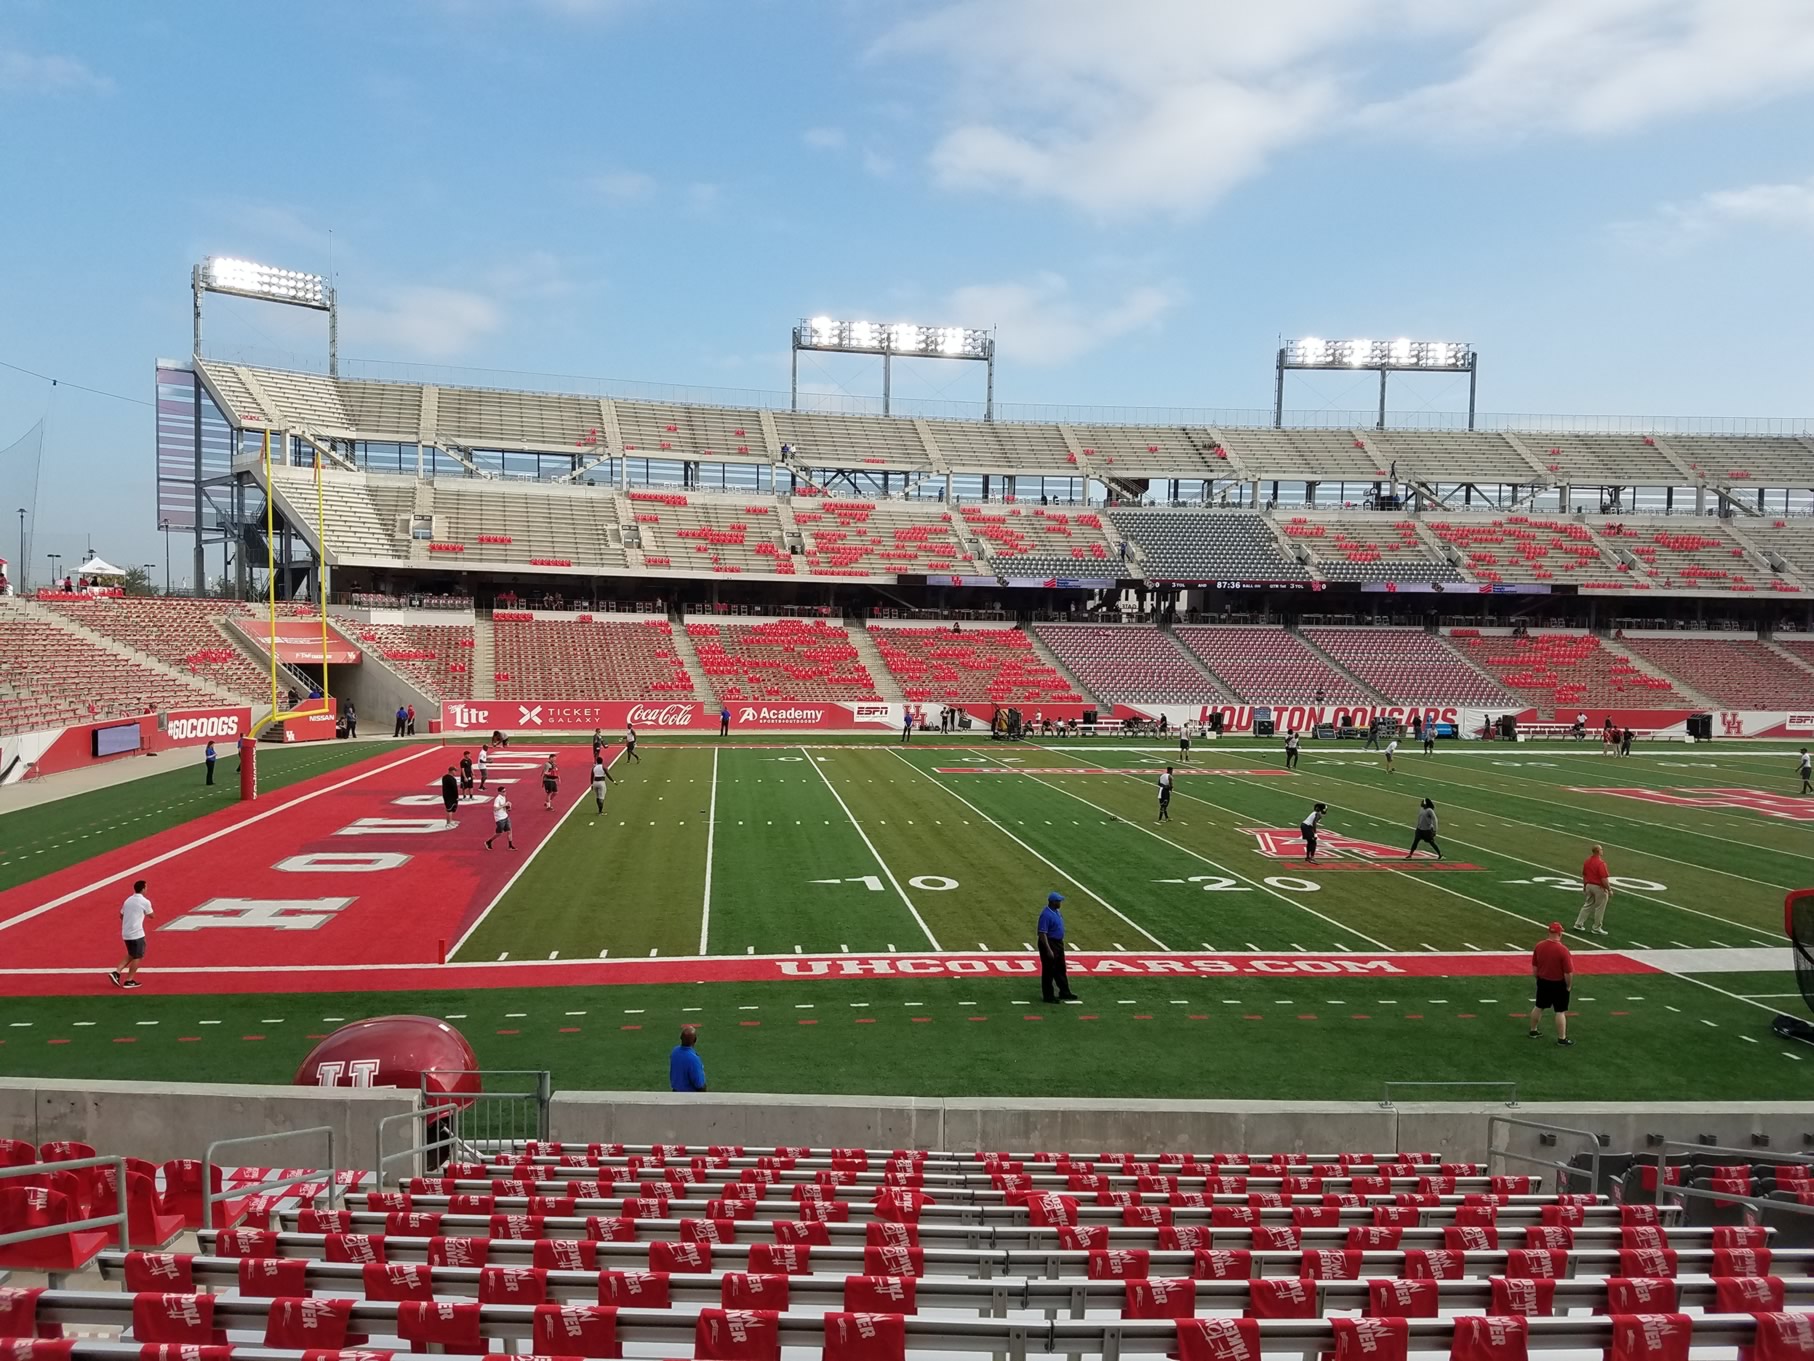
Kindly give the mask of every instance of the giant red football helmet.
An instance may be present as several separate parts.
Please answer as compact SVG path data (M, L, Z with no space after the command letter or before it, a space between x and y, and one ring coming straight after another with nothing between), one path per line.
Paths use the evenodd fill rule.
M390 1015L345 1024L321 1041L301 1063L293 1080L294 1085L336 1087L391 1087L445 1094L453 1099L443 1103L466 1107L481 1088L476 1056L469 1042L456 1028L437 1018L415 1015Z

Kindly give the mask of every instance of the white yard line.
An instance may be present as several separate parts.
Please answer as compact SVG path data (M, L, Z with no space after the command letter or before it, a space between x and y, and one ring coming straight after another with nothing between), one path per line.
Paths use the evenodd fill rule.
M1747 931L1756 931L1757 927L1667 900L1652 894L1619 887L1615 894L1652 901L1672 909ZM1444 831L1442 836L1453 841L1457 845L1466 846L1498 857L1544 870L1552 874L1575 878L1576 873L1511 853L1496 846L1465 840ZM1526 822L1466 805L1457 805L1473 815L1489 818L1514 825L1533 828L1564 836L1573 835L1562 829ZM1376 786L1337 775L1329 775L1322 778L1338 783L1346 784L1375 793L1385 792ZM1384 825L1401 825L1379 815L1357 810L1356 814ZM1428 782L1453 784L1482 793L1491 794L1481 786L1434 779ZM1665 856L1651 856L1656 858L1698 869L1710 868L1691 862L1678 861ZM1633 849L1628 847L1620 848L1614 843L1603 840L1601 844L1619 849ZM1649 852L1632 850L1633 854L1640 856L1653 855ZM1736 878L1746 879L1746 876L1729 875ZM1764 882L1747 879L1746 882ZM1514 797L1529 797L1522 794Z
M929 780L938 788L971 810L981 819L1059 875L1065 880L1161 950L1170 950L1163 942L1070 873L1017 837L985 812L928 772L908 761L897 750L896 757L911 770Z
M503 887L449 950L447 958L451 963L459 951L485 921L493 910L505 899L516 883L539 855L553 840L564 823L589 796L590 788L589 780L568 810L557 818L555 825L523 858L518 867ZM607 769L615 765L622 752L621 746L607 764Z
M804 746L801 751L810 767L818 774L828 790L844 811L852 826L862 840L934 950L942 949L937 940L896 877L856 819L817 761L813 759Z
M702 915L697 954L706 955L711 909L715 828L716 797L719 765L719 749L713 747L710 797L707 818L707 839L705 857Z
M1023 768L1021 772L1041 785L1082 803L1181 852L1274 898L1319 919L1336 928L1344 935L1353 935L1369 942L1384 951L1391 952L1392 948L1380 940L1336 919L1323 914L1263 883L1246 876L1156 832L1152 829L1092 802L1060 786L1038 778L1033 769Z

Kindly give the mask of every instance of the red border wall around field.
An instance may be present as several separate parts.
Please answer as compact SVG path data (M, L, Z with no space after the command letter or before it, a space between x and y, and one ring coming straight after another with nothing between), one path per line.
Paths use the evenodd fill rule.
M34 760L39 772L47 775L128 759L135 756L184 748L200 748L211 740L228 749L237 733L250 730L251 711L250 707L225 705L217 708L172 710L162 716L167 724L160 726L157 712L70 726L55 733ZM96 729L113 727L135 721L140 725L141 750L97 759L92 755L92 734ZM30 737L7 739L8 752L24 748L29 757Z

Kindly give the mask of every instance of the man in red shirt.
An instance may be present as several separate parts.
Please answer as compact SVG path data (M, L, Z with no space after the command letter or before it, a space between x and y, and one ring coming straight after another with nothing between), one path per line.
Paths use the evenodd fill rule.
M1567 1038L1567 1017L1572 979L1572 957L1562 939L1563 927L1558 920L1550 924L1548 936L1537 943L1532 952L1532 967L1535 980L1535 999L1530 1015L1529 1037L1539 1037L1541 1011L1548 1009L1554 1011L1558 1045L1572 1048L1572 1041Z
M1590 930L1597 935L1607 935L1603 922L1611 890L1608 868L1602 856L1602 847L1595 844L1583 866L1584 900L1573 928L1579 932Z

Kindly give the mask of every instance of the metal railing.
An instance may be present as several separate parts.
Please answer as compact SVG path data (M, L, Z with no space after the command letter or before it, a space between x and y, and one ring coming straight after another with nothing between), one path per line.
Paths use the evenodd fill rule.
M1497 1158L1501 1163L1514 1162L1553 1170L1558 1174L1556 1191L1564 1190L1563 1180L1585 1175L1587 1179L1586 1191L1592 1192L1598 1189L1601 1156L1599 1135L1594 1132L1542 1122L1514 1118L1495 1114L1488 1117L1486 1162L1490 1173ZM1584 1140L1590 1166L1584 1171L1563 1159L1550 1159L1514 1152L1495 1143L1495 1132L1499 1129L1519 1128Z
M213 1226L215 1205L277 1190L286 1190L326 1178L327 1208L335 1208L342 1194L336 1151L336 1133L332 1126L319 1126L218 1140L209 1145L202 1160L203 1225ZM318 1135L326 1135L326 1160L319 1169L294 1175L282 1174L252 1185L214 1191L214 1172L218 1166L217 1151L226 1148L237 1148L302 1139Z
M117 1242L124 1248L131 1248L125 1161L122 1156L99 1156L86 1158L0 1167L0 1181L30 1176L45 1176L58 1172L73 1172L88 1168L104 1166L112 1168L117 1201L115 1213L16 1231L0 1233L0 1248L16 1244L80 1232L111 1228L117 1236Z
M1176 1320L1072 1319L1021 1321L910 1316L902 1320L903 1341L908 1352L996 1353L1015 1361L1056 1352L1115 1360L1124 1355L1156 1356L1177 1353L1179 1324ZM36 1316L42 1322L118 1329L131 1319L132 1296L118 1292L53 1290L36 1299ZM1608 1315L1575 1314L1525 1319L1528 1349L1590 1351L1609 1347L1620 1321ZM691 1343L699 1317L690 1311L622 1308L613 1315L616 1341L657 1346L664 1355ZM1256 1329L1260 1352L1273 1355L1333 1352L1336 1342L1333 1322L1327 1317L1258 1320ZM1754 1314L1707 1314L1692 1319L1693 1341L1697 1347L1746 1346L1756 1341L1760 1324ZM534 1336L537 1307L529 1305L483 1304L478 1324L481 1338L526 1341ZM258 1297L216 1295L212 1317L214 1326L235 1331L262 1331L267 1325L274 1302ZM1478 1319L1418 1317L1405 1320L1409 1350L1448 1352L1463 1328L1479 1327ZM823 1348L830 1325L823 1314L788 1311L775 1318L775 1342L782 1348ZM403 1306L395 1301L349 1300L344 1323L353 1332L395 1336ZM77 1344L87 1356L128 1358L139 1354L138 1345L105 1351L106 1344Z
M549 1106L552 1095L551 1073L547 1070L427 1070L421 1075L424 1105L445 1107L451 1103L450 1136L457 1145L475 1145L492 1142L504 1143L547 1139ZM456 1090L462 1078L478 1077L479 1091L458 1093L457 1102L444 1092ZM434 1079L441 1090L430 1089Z
M405 1164L395 1177L396 1185L401 1186L427 1169L439 1168L456 1151L441 1109L424 1107L381 1118L377 1125L376 1144L378 1155L375 1171L375 1188L381 1191L387 1186L392 1166L400 1163ZM407 1127L413 1122L421 1122L421 1132L408 1146L389 1152L385 1151L394 1130L401 1126Z
M1393 1094L1395 1088L1490 1088L1503 1089L1506 1094L1503 1104L1509 1108L1515 1108L1519 1105L1518 1096L1518 1085L1515 1081L1503 1080L1492 1081L1486 1080L1473 1081L1451 1080L1430 1081L1414 1080L1390 1080L1383 1083L1382 1096L1379 1104L1381 1108L1390 1108L1394 1105Z
M1810 1158L1757 1148L1741 1149L1714 1145L1666 1140L1657 1149L1654 1162L1657 1172L1657 1204L1665 1205L1665 1195L1676 1198L1672 1203L1686 1215L1688 1199L1703 1199L1719 1204L1737 1204L1760 1210L1769 1209L1807 1216L1814 1215L1814 1205L1678 1184L1664 1184L1665 1170L1681 1163L1670 1164L1671 1151L1678 1155L1730 1154L1732 1161L1746 1163L1771 1162L1794 1166L1810 1166ZM1633 1167L1644 1165L1642 1160L1636 1160Z

